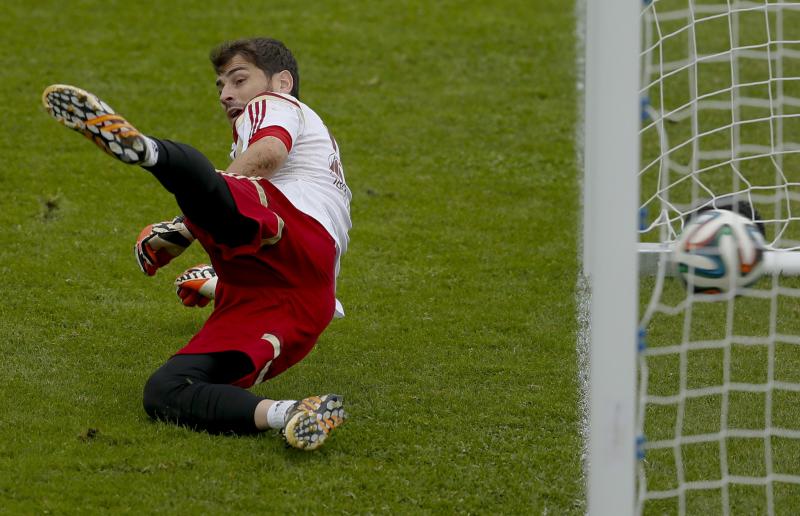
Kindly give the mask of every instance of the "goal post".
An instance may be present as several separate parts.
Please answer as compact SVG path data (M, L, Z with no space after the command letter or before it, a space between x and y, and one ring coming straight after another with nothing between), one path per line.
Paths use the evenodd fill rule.
M589 412L587 504L589 515L633 515L635 484L635 420L637 307L638 301L637 234L639 194L636 176L639 167L638 138L640 114L639 90L640 0L587 0L586 13L584 116L584 165L583 270L589 289Z

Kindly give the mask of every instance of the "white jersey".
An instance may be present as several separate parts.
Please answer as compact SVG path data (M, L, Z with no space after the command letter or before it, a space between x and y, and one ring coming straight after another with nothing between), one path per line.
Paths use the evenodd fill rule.
M266 136L276 136L287 146L288 156L284 163L269 180L290 200L295 207L318 221L333 236L337 249L336 274L339 270L339 257L346 251L349 239L348 232L351 227L350 210L351 193L346 183L337 143L321 119L313 110L290 95L268 92L260 95L251 100L236 120L231 155L231 160L244 153L251 144Z

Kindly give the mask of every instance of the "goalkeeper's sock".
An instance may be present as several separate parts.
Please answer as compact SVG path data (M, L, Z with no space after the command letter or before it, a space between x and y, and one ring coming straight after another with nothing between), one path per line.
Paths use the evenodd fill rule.
M209 232L215 241L233 247L249 242L258 231L258 225L251 219L240 214L227 184L208 159L199 151L189 145L164 139L148 137L146 146L149 150L151 141L158 150L148 152L148 158L156 157L157 161L154 165L142 165L170 192L174 194L180 208L192 223Z
M276 429L280 429L284 428L286 421L286 416L290 409L294 407L298 402L295 400L280 400L274 402L267 411L267 423L270 428Z
M149 137L142 135L144 139L146 152L145 159L140 164L141 166L146 167L150 167L154 166L158 162L159 152L159 148L157 142L153 139Z

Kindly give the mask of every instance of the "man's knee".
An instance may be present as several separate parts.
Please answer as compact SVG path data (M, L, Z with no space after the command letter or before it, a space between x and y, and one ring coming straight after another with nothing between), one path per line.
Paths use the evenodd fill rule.
M153 419L168 420L175 416L176 404L176 398L182 384L185 380L170 372L169 368L165 365L153 373L144 386L143 399L143 404L145 412Z

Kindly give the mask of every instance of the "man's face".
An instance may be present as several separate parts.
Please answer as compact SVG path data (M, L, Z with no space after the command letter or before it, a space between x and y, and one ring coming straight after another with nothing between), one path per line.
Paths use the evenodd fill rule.
M248 102L258 94L268 91L276 91L272 86L272 82L263 71L240 55L236 55L222 67L217 77L216 84L219 94L220 101L228 119L232 126Z

